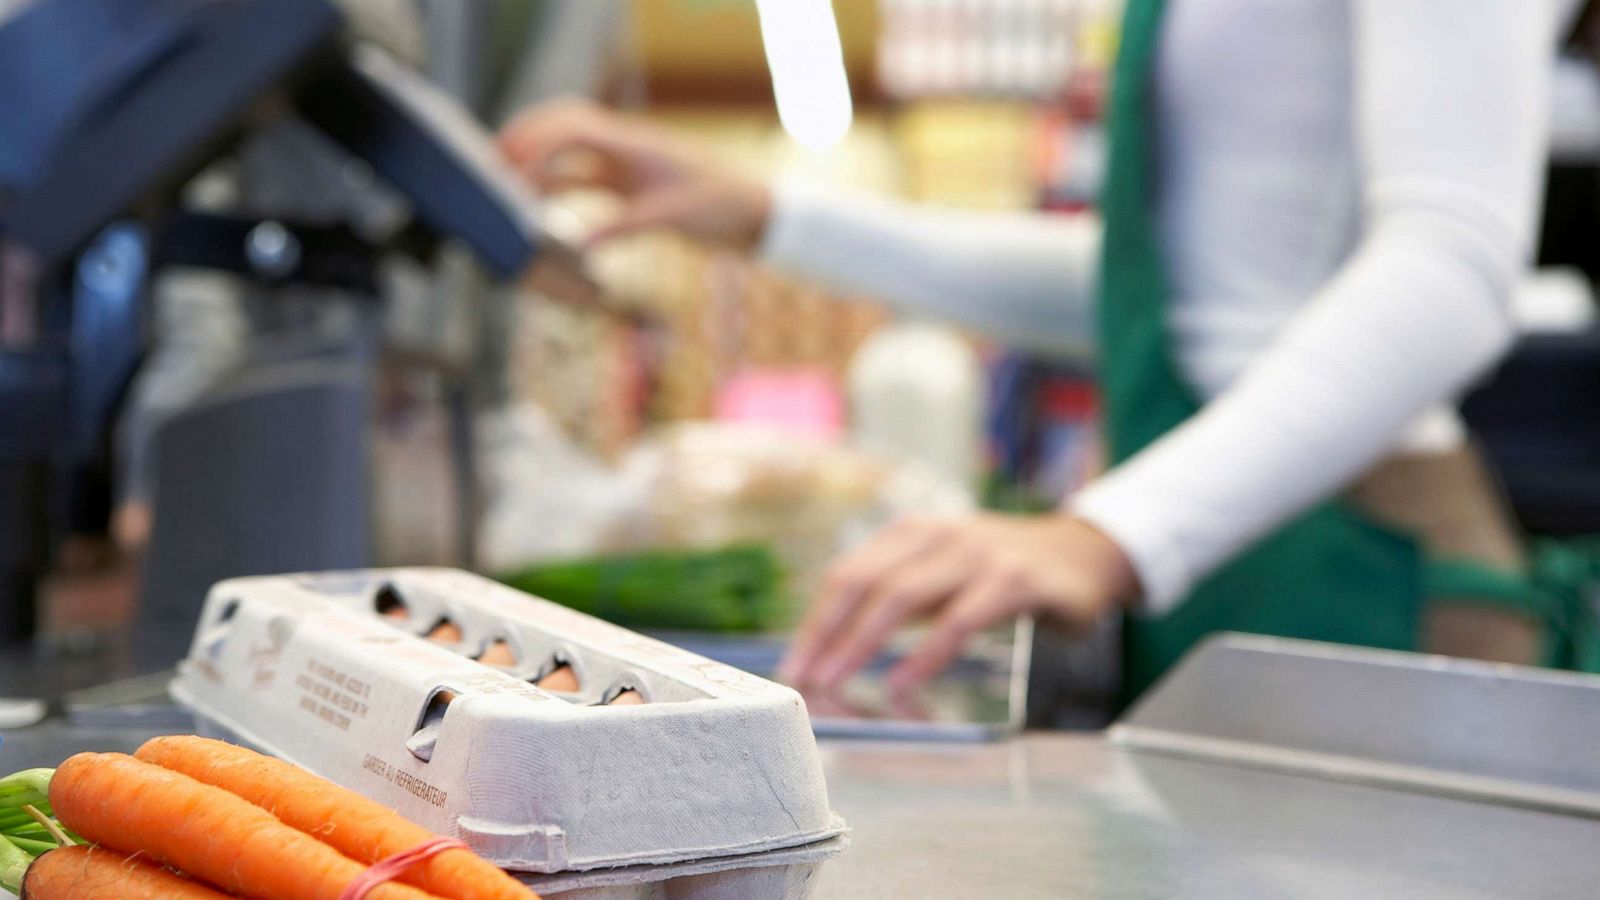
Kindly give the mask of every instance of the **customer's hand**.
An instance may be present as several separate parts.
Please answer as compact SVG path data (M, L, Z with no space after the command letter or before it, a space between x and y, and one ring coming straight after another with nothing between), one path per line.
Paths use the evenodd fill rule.
M871 661L898 626L920 617L932 618L931 632L889 673L890 685L900 690L930 678L948 665L975 632L1028 612L1073 629L1086 629L1137 592L1136 577L1128 560L1112 540L1084 521L1064 515L1028 517L985 514L962 519L905 521L884 531L832 567L779 672L779 678L800 687L831 690Z
M585 101L561 100L532 108L508 124L499 136L503 153L538 187L546 191L578 186L599 186L617 193L624 205L615 219L589 236L590 244L642 230L668 227L698 238L749 250L759 242L771 210L770 190L762 183L734 172L705 153L680 144L673 137L645 123L629 119Z

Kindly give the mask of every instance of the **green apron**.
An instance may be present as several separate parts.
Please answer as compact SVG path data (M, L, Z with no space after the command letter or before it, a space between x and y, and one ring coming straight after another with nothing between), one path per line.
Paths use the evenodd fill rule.
M1278 529L1203 581L1173 611L1158 617L1129 615L1124 628L1124 692L1127 699L1138 695L1197 641L1213 632L1228 630L1400 649L1416 647L1424 579L1422 551L1412 539L1374 523L1342 502L1325 502ZM1128 0L1109 108L1111 157L1102 205L1105 231L1099 312L1101 379L1110 462L1119 464L1195 414L1201 403L1177 372L1165 320L1167 289L1154 223L1150 92L1164 0Z

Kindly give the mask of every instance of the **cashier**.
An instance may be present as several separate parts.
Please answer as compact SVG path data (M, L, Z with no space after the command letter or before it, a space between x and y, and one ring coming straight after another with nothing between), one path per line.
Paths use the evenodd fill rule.
M1039 215L950 212L748 180L644 124L573 102L531 109L503 133L506 153L539 185L579 178L615 189L625 204L596 240L665 227L753 252L777 267L1032 346L1094 341L1100 362L1109 470L1048 515L987 515L897 523L835 563L805 619L781 673L800 685L834 686L867 663L903 623L926 618L931 627L889 677L908 686L939 672L975 632L1028 612L1075 629L1124 613L1124 665L1129 691L1138 692L1206 633L1234 630L1528 662L1537 656L1541 622L1508 591L1478 588L1515 582L1524 560L1505 508L1451 405L1513 342L1508 303L1534 236L1559 0L1352 0L1170 2L1129 0L1108 112L1113 147L1098 224Z

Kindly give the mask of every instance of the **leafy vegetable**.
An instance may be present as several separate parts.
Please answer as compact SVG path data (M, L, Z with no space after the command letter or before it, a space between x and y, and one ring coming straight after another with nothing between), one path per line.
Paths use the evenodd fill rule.
M57 770L51 769L27 769L0 779L0 887L16 894L22 890L22 880L35 859L49 850L76 845L79 840L54 820L54 811L50 806L50 782Z
M23 771L0 779L0 887L16 893L20 892L24 876L35 858L49 850L76 842L53 818L53 811L48 802L48 793L54 769L37 768Z
M54 770L43 768L38 768L21 771L0 780L0 809L19 808L25 805L39 806L47 803L50 780Z
M781 626L789 608L784 592L782 567L768 547L745 544L714 551L664 551L546 563L500 576L501 581L516 588L624 626L640 628L677 628L730 633L769 631Z

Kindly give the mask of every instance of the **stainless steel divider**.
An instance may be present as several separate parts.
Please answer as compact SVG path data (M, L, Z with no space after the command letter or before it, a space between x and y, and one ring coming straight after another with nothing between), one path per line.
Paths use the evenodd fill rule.
M1600 733L1600 676L1266 637L1229 634L1213 638L1190 655L1109 731L1112 742L1132 750L1589 817L1600 818Z

